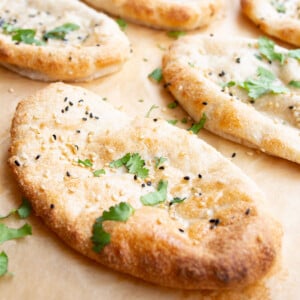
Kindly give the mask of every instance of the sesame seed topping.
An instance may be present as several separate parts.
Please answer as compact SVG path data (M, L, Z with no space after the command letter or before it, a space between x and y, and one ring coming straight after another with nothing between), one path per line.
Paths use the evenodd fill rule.
M184 176L183 179L187 181L191 179L190 178L189 176Z
M156 121L159 119L155 118L153 120L154 122L158 122Z
M54 209L55 207L55 205L54 204L50 204L50 209Z
M147 186L151 186L152 184L152 182L150 181L148 181L146 182Z
M137 175L134 175L134 180L137 180Z
M235 62L239 64L240 62L240 57L239 57L238 58L237 57L235 61L237 61Z
M87 118L85 117L82 118L83 121L87 121Z
M180 231L178 232L184 233L184 230L181 228L177 229Z
M55 141L57 138L57 137L54 133L52 136Z
M35 160L38 160L39 159L41 155L39 153L35 158Z
M217 75L220 77L226 76L224 75L226 74L224 70L223 70Z
M64 100L65 103L68 99L68 97L65 97Z
M249 215L250 213L250 208L249 208L245 211L245 215Z
M200 180L202 177L202 176L199 172L198 177Z
M19 161L17 160L14 161L14 162L16 166L20 166L21 165Z
M143 188L146 186L145 183L142 183L141 186Z
M160 170L164 170L166 168L164 166L160 166L159 168Z
M209 104L205 101L201 103L204 105L206 105Z
M66 174L67 177L70 177L71 175L69 171L67 171Z
M235 151L234 154L233 152L231 156L233 159L236 155Z

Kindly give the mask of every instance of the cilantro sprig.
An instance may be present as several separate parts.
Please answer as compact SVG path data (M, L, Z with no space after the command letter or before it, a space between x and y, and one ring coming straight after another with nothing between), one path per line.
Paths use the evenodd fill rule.
M43 39L47 41L49 39L53 39L64 40L66 35L67 34L73 31L75 31L79 29L80 27L79 25L72 23L66 23L62 25L55 28L54 29L47 32L43 35Z
M91 239L94 245L93 250L96 252L100 252L106 245L110 243L111 239L111 237L109 233L104 230L103 226L103 222L108 220L113 221L119 221L124 222L128 220L130 216L134 213L134 208L129 204L125 202L122 202L114 206L110 207L108 211L104 211L101 217L97 218L94 224L92 233L92 237Z
M172 38L177 39L181 37L182 36L186 35L186 32L184 31L168 31L167 34L167 36Z
M280 94L288 92L288 89L285 87L276 82L276 78L274 74L268 70L262 67L258 67L257 72L257 78L250 78L247 80L239 84L239 86L247 91L250 98L254 100L264 95L269 93Z
M141 178L145 178L149 175L149 171L148 169L143 166L145 166L145 162L138 153L128 153L119 159L113 161L108 165L113 168L118 168L122 166L126 167L129 173L134 174L139 177Z
M82 159L78 159L78 164L83 165L85 167L91 167L93 166L93 162L92 164L91 160L87 159L81 160Z
M9 213L4 216L0 216L0 220L3 219L7 218L12 215L15 214L16 214L22 219L26 218L30 215L31 211L31 206L29 202L26 198L22 198L22 202L20 206L16 209L11 210Z
M5 224L1 223L0 224L0 244L1 244L6 241L14 239L18 239L32 234L32 229L30 225L26 223L21 227L16 229L7 227Z
M8 270L8 257L7 255L3 250L0 254L0 276L2 276L6 274Z
M124 30L126 29L128 25L126 21L124 19L118 18L117 20L116 18L116 22L119 26L122 31L126 31Z
M155 164L155 168L157 168L162 165L166 160L167 162L167 158L163 157L154 157Z
M157 82L158 82L158 83L162 81L163 77L162 70L162 68L157 68L153 70L148 76L148 78L152 79Z
M207 117L205 113L203 113L201 119L196 123L191 126L188 130L193 132L194 134L198 134L201 129L203 129L207 119Z
M265 37L261 37L258 39L258 43L259 51L263 57L270 61L278 61L282 64L284 63L285 59L285 55L282 53L276 51L275 48L275 43L271 40Z
M165 202L167 197L167 193L168 181L166 181L160 180L158 184L157 191L148 193L140 197L140 201L141 201L143 205L148 206L152 206Z
M288 83L288 85L296 88L300 88L300 81L292 80Z
M185 199L186 201L186 197L182 198L178 197L174 197L170 202L170 204L169 202L170 206L176 203L182 203Z

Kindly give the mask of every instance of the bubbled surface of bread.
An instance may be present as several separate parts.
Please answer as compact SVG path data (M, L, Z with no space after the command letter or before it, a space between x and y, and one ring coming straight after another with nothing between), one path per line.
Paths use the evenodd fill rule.
M244 286L260 279L271 270L279 254L281 230L277 223L259 208L264 197L254 183L236 167L210 146L191 133L173 126L162 120L139 118L131 119L103 101L101 97L80 88L57 83L20 102L17 108L11 129L10 165L23 192L30 201L35 211L53 231L72 247L83 254L111 268L157 284L176 288L193 289L223 289ZM105 221L103 227L111 236L111 242L99 253L92 251L92 228L96 218L102 215L103 211L121 202L131 203L136 212L125 222ZM148 179L135 178L124 169L114 169L109 166L110 162L121 157L127 153L140 153L149 171ZM168 181L167 202L156 206L143 206L139 197L154 190L160 180ZM155 168L155 157L167 157L164 168ZM94 166L87 168L78 163L78 159L89 159ZM105 168L106 174L94 178L92 170ZM175 197L185 197L184 202L171 205L167 203ZM219 220L217 225L211 219Z
M21 42L12 41L12 35L5 33L4 29L0 27L0 63L6 67L22 75L36 80L51 81L87 81L118 71L129 56L129 42L126 36L121 31L115 21L103 14L95 11L78 1L64 0L59 2L55 1L23 0L13 2L6 0L1 0L0 5L1 24L8 23L16 28L36 30L36 39L41 40L44 33L67 23L72 23L78 25L79 29L68 33L64 39L48 39L44 45L38 46Z
M184 1L172 0L154 0L150 1L146 0L106 0L102 1L83 0L87 3L101 10L103 10L113 15L119 16L134 22L156 28L175 30L190 30L208 25L222 6L222 0L211 0L207 1L199 0L188 0Z

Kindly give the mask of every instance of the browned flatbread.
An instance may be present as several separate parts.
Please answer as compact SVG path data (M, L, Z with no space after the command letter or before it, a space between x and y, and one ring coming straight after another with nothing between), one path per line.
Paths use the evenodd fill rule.
M300 47L300 37L299 2L294 0L241 0L241 7L244 14L248 17L264 32L270 35Z
M299 163L300 163L300 110L300 99L299 88L291 85L292 81L296 82L300 81L299 62L294 58L290 57L288 50L277 46L274 51L283 54L283 63L277 60L271 61L265 58L258 48L258 41L253 39L227 39L216 37L195 36L183 38L172 45L169 52L165 55L163 63L163 74L170 90L186 111L198 122L204 113L206 117L205 128L210 131L223 137L250 147L257 148L264 152ZM257 74L261 67L275 79L270 80L275 88L284 89L283 93L276 94L268 90L256 99L241 86L244 82L251 81L261 82ZM261 88L257 86L257 92Z
M116 110L96 95L84 89L56 83L20 102L16 111L11 130L10 165L23 192L30 201L37 215L70 246L85 255L109 267L160 285L188 289L216 289L240 287L257 281L269 272L279 254L281 231L277 224L257 207L264 198L254 183L235 166L195 135L171 125L163 120L139 118L133 119ZM99 253L93 252L92 233L95 220L111 207L121 202L129 203L135 210L126 222L114 221L103 221L103 228L110 234L111 240ZM128 153L138 153L144 160L149 173L146 178L129 173L124 167L115 169L109 164ZM144 206L140 197L157 190L160 181L167 182L167 199L154 206ZM95 178L94 170L104 169L106 173ZM173 198L180 198L183 202L171 204ZM89 164L84 166L79 160L89 159ZM158 166L157 157L167 159Z
M47 1L39 0L28 1L22 0L11 2L7 0L0 3L0 64L22 75L36 80L51 81L87 81L118 71L129 56L130 48L128 39L118 26L115 21L103 14L95 11L79 1L65 0L57 1L51 0ZM58 38L44 38L44 34L66 24L72 24L76 29L67 31L64 37ZM29 38L24 32L21 40L14 36L20 35L20 30L30 29L35 32L34 40Z
M113 15L119 16L134 22L156 28L175 30L190 30L208 25L222 6L222 0L187 0L183 1L165 0L154 0L150 1L146 0L98 0L83 0L87 3L97 8Z

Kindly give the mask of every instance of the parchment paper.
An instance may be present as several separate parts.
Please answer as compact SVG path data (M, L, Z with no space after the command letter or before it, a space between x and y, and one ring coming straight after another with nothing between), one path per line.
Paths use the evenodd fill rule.
M281 222L284 231L282 253L282 260L273 276L266 280L244 290L219 293L175 290L152 285L126 275L117 273L99 265L75 252L58 239L53 233L44 226L42 221L33 215L27 220L33 226L33 235L20 240L13 240L0 245L0 251L5 250L9 257L9 270L12 274L0 278L0 299L6 300L25 299L73 299L157 299L271 299L278 300L299 299L300 285L300 220L300 166L232 143L215 136L203 130L199 135L247 173L266 194L266 209ZM145 115L152 105L160 106L151 112L151 117L158 117L181 120L187 114L179 108L172 110L166 107L173 99L160 84L156 84L146 77L153 69L161 65L161 58L165 50L172 41L164 31L151 30L137 25L129 24L126 33L132 43L133 55L120 72L111 76L80 85L107 97L107 101L131 115ZM7 165L10 125L16 105L22 98L47 85L46 83L36 82L19 76L1 67L0 69L0 215L19 205L21 200L21 195ZM262 34L240 12L238 0L226 0L225 8L210 27L192 33L214 34L224 36L252 36L257 37ZM8 225L18 227L25 222L13 217L4 222ZM185 128L189 126L178 122L178 126ZM235 157L231 158L232 153L236 153Z

